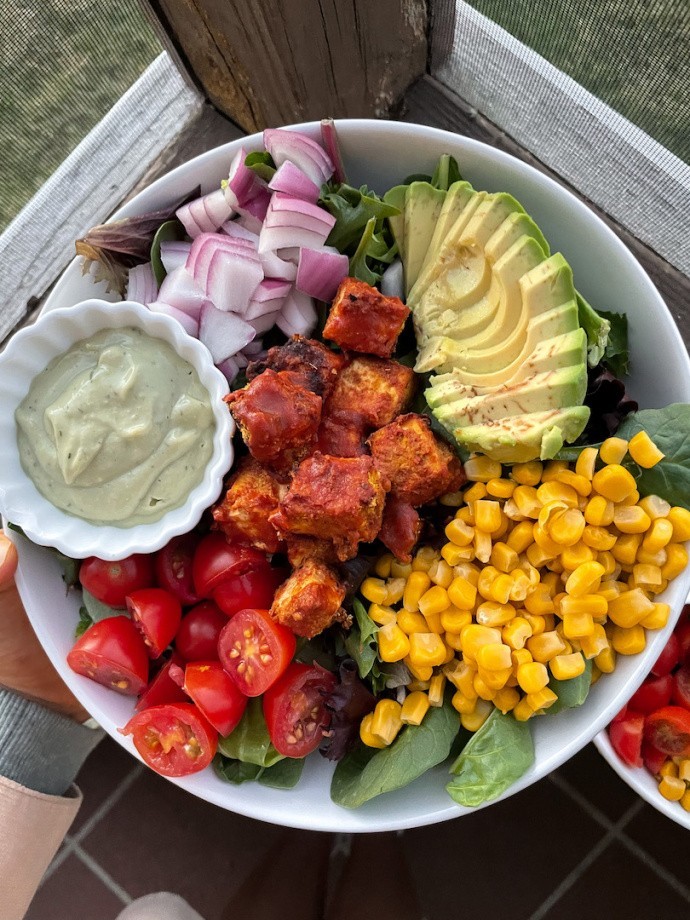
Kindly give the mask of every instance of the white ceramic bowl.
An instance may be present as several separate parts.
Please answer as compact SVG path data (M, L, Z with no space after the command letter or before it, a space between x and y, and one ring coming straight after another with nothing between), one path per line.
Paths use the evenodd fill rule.
M571 264L579 290L596 308L629 313L632 360L631 392L646 407L659 407L675 401L690 401L690 361L668 309L636 260L610 229L562 186L511 156L470 139L428 127L368 120L339 121L338 130L349 182L356 186L365 183L381 193L411 173L431 172L439 155L451 152L457 159L463 176L479 188L511 192L542 228L553 249L562 251ZM317 755L312 755L296 788L286 793L249 782L237 787L221 782L210 770L173 782L210 802L245 815L288 826L337 831L380 831L437 823L469 812L453 803L445 792L447 769L439 766L402 790L379 797L354 812L333 805L328 794L332 767ZM506 797L534 783L571 757L601 730L639 685L663 647L690 587L690 571L686 571L665 593L664 599L674 612L666 629L650 636L646 651L638 656L620 660L616 671L598 682L581 708L534 720L536 762L526 774L505 793ZM85 706L117 741L134 753L131 742L116 733L132 711L132 703L70 672L64 659L71 646L78 601L64 595L56 564L45 551L18 540L20 552L19 586L36 631L60 673ZM255 135L207 152L154 183L118 212L122 217L163 207L201 185L204 193L218 186L240 145L249 150L260 149L261 135ZM66 271L49 297L46 309L65 306L95 294L94 286L76 260ZM318 138L318 123L295 126Z
M198 523L203 512L220 494L223 478L231 466L234 423L222 400L229 390L225 377L214 366L208 351L199 341L189 336L174 319L151 312L138 303L124 302L116 307L102 300L93 299L47 312L32 325L18 332L10 341L0 358L0 511L5 519L19 526L37 544L54 547L72 558L84 558L93 555L109 560L121 559L131 554L152 552L164 546L172 537L189 531ZM157 521L128 527L97 525L63 511L40 493L21 465L16 436L15 410L25 396L33 379L56 357L65 353L71 346L101 330L126 327L138 328L171 346L176 353L194 367L209 395L215 421L213 451L202 480L192 491L184 504L169 511Z

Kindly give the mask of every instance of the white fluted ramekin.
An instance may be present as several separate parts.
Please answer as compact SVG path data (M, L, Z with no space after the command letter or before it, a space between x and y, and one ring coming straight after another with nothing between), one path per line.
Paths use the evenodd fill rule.
M204 510L216 500L233 459L232 438L234 423L222 399L229 390L224 376L214 365L207 349L197 340L189 336L177 321L164 315L151 313L145 306L131 302L112 304L96 298L72 306L44 313L35 324L17 332L0 356L0 512L7 521L20 527L33 542L52 547L73 558L83 558L93 555L106 560L121 559L133 553L149 553L161 548L173 537L191 530L198 522ZM56 357L66 352L71 346L103 329L134 326L170 345L176 353L194 367L209 395L215 421L213 451L202 480L191 492L184 504L169 511L155 522L124 527L91 523L59 509L40 493L21 465L17 444L15 411L28 392L32 380Z

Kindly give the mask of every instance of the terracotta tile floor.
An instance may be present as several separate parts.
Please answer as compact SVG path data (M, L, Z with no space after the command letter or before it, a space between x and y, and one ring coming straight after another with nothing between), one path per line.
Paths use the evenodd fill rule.
M643 803L614 774L591 745L551 777L504 802L462 820L405 832L401 839L426 920L451 920L474 917L483 920L629 920L688 920L690 916L690 835ZM107 738L86 762L78 781L86 798L81 813L47 873L26 920L113 920L125 904L145 893L166 889L180 894L208 920L220 920L229 899L282 832L278 828L224 812L193 797L141 767ZM309 834L295 831L294 846L303 846ZM278 909L275 917L299 920ZM371 880L363 879L363 894Z

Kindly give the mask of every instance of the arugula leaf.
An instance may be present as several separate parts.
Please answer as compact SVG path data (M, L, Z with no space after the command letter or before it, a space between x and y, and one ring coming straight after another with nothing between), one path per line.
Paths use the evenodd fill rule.
M386 203L365 185L357 189L344 183L337 185L324 184L318 203L336 217L336 222L327 239L326 243L337 248L341 252L352 255L357 248L363 232L369 220L373 218L383 226L383 219L400 213L398 208Z
M519 722L510 714L504 715L496 708L483 725L471 738L451 768L454 779L445 787L453 800L464 806L474 807L496 798L524 774L534 761L534 751L530 728L526 722Z
M94 622L94 621L83 604L79 610L79 620L75 629L75 638L79 638Z
M564 681L560 681L552 678L547 687L559 697L546 711L548 715L557 713L565 709L578 707L584 703L591 687L592 663L591 659L585 659L585 670L580 676Z
M360 745L347 755L336 767L331 784L331 798L337 804L347 808L356 808L378 795L404 787L433 767L447 758L460 726L459 717L447 700L442 707L431 707L420 726L406 725L392 745L379 750Z
M603 311L598 311L600 316L610 323L610 329L606 346L602 360L609 368L615 376L620 378L626 376L629 372L628 331L628 321L626 315Z
M154 237L151 245L150 258L154 275L157 283L160 287L167 274L161 259L160 252L161 243L163 242L183 240L185 236L185 231L183 226L179 220L170 220L162 224L157 231Z
M374 622L369 616L364 606L359 599L353 598L353 610L355 621L345 638L345 646L348 654L356 663L360 679L367 677L377 661L378 651L376 636L378 628Z
M249 700L241 721L229 736L219 739L218 746L220 751L225 757L262 767L270 767L283 758L271 743L263 714L262 705L260 698L253 698Z
M258 779L259 783L263 785L278 789L289 789L294 787L298 782L301 777L305 761L304 759L292 758L286 757L270 767L265 768Z
M256 151L248 154L245 158L245 165L252 170L262 179L268 182L272 179L277 169L276 165L271 156L267 151Z

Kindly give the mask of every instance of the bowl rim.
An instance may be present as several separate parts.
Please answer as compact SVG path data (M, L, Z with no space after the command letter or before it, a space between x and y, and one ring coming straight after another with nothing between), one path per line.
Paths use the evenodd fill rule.
M198 522L205 509L217 498L233 458L232 439L234 424L222 401L230 389L224 376L214 367L207 349L187 334L177 320L150 311L143 305L130 301L119 301L115 311L112 304L98 298L92 298L73 305L43 312L33 324L18 331L10 340L0 356L0 453L3 460L4 477L0 485L0 509L5 518L21 528L34 543L55 548L69 557L81 559L95 554L108 561L121 559L133 553L151 553L161 548L173 537L191 530ZM125 527L93 523L65 512L40 493L21 465L17 447L14 411L35 378L54 358L66 352L71 346L101 330L120 328L130 325L169 345L177 355L193 366L210 398L214 419L213 450L201 480L181 505L168 511L156 521Z

